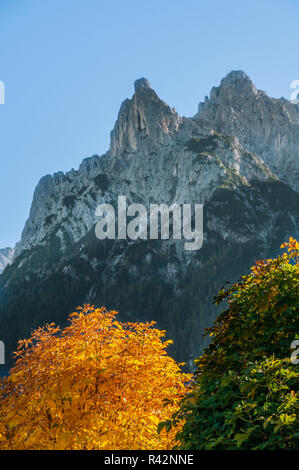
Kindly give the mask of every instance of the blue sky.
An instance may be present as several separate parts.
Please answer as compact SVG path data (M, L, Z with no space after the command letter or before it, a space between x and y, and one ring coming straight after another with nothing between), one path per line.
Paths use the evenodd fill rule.
M298 44L299 0L229 0L225 1L177 0L113 0L0 0L0 80L5 83L5 104L0 106L0 247L14 244L19 238L29 211L34 189L40 177L46 174L78 167L82 159L97 153L102 154L108 149L110 132L114 125L121 102L132 95L134 79L146 76L159 96L177 109L181 115L189 116L196 113L198 104L229 71L242 69L251 77L256 86L274 97L290 97L290 83L299 78Z

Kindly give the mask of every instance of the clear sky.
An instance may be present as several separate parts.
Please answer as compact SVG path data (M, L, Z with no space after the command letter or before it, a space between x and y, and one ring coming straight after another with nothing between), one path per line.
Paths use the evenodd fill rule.
M105 152L109 145L109 136L122 101L133 94L133 81L144 75L159 95L182 115L188 116L196 114L198 104L229 71L242 69L250 76L257 87L266 91L270 96L290 98L290 82L299 79L298 40L299 0L183 0L0 0L0 80L5 83L5 104L0 106L0 246L12 246L19 238L29 211L34 189L40 177L46 174L78 167L83 158Z

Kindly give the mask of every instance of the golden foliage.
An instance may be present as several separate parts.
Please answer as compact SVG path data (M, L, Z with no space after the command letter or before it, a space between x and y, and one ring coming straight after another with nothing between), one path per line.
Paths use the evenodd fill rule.
M170 341L161 341L166 332L153 328L154 323L122 323L115 320L116 312L87 305L70 315L70 325L62 330L53 323L34 331L30 339L19 342L15 365L8 376L0 381L0 449L171 449L174 445L174 437L179 429L157 433L157 424L170 418L178 409L179 400L185 395L191 376L181 372L180 365L167 355L165 350Z

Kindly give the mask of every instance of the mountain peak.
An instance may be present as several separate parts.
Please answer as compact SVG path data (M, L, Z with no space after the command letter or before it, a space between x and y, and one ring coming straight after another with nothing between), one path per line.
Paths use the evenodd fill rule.
M134 84L134 88L136 93L142 90L147 89L151 89L150 83L149 82L146 78L142 77L136 80L135 80Z
M263 91L257 89L246 73L242 71L232 71L223 79L218 87L211 88L210 98L206 97L204 102L199 104L198 111L194 118L204 132L208 132L211 128L222 134L235 136L248 151L260 155L273 172L281 179L298 192L299 170L298 158L299 128L299 110L297 106L284 99L271 98Z
M238 100L239 96L245 97L254 96L258 96L258 91L249 77L245 72L238 70L240 71L232 71L225 76L218 87L213 87L210 94L210 102L222 102L233 101Z
M244 71L239 70L237 71L232 71L227 74L221 82L219 88L231 87L235 87L240 89L243 88L248 88L246 89L253 91L255 95L258 92L250 78Z
M233 82L246 81L252 83L251 79L250 78L244 71L240 70L234 71L236 70L232 70L223 78L222 82Z
M111 133L110 154L114 156L124 153L140 152L147 155L155 146L169 143L172 134L178 130L181 119L175 111L169 107L169 105L159 98L155 91L151 87L149 81L145 78L139 78L134 83L135 93L131 99L126 99L121 105L117 120Z

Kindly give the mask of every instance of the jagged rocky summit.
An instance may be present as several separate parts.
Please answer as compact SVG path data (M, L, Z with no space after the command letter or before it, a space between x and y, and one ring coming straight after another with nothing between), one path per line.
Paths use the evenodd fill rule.
M258 257L276 254L282 240L298 231L299 218L298 169L299 107L283 99L277 100L256 89L244 72L231 72L200 106L194 118L184 118L162 101L144 78L135 81L135 95L122 103L111 137L110 150L101 157L96 155L83 161L78 170L43 177L35 190L30 214L16 248L13 262L0 277L0 331L10 350L14 348L17 339L26 336L31 329L49 321L64 324L68 313L84 302L119 310L121 320L154 320L175 340L172 352L178 360L190 361L201 352L207 340L202 338L203 329L211 324L218 312L212 303L213 297L226 280L235 281ZM140 203L147 207L152 203L204 204L204 244L201 250L190 252L184 250L184 240L98 240L95 236L95 208L102 203L116 204L119 195L126 196L128 204Z
M294 190L299 191L299 105L291 102L284 98L276 99L268 97L265 92L256 89L249 77L243 71L233 71L222 80L220 86L212 88L210 99L206 97L204 102L199 104L198 112L194 118L205 132L212 129L237 137L240 143L248 150L261 156L270 169L283 181L289 184Z

